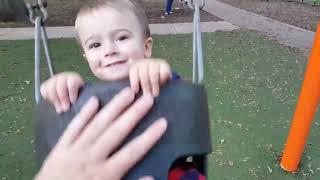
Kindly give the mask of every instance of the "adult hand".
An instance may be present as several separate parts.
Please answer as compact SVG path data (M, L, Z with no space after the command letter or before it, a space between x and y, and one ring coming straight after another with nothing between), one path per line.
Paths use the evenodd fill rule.
M156 121L140 135L126 144L120 149L115 151L139 121L151 108L153 104L153 99L150 95L146 94L134 102L134 93L130 88L126 88L118 94L102 109L98 112L99 103L96 97L93 97L87 102L69 125L45 161L40 171L36 176L35 180L57 180L66 179L88 180L86 179L103 180L110 179L114 180L121 179L128 171L132 167L149 151L165 132L167 125L167 121L162 118ZM144 177L144 179L150 179L150 177Z

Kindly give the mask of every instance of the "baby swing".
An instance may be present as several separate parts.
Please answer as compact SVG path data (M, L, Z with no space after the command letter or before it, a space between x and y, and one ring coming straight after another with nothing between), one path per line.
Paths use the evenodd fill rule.
M211 152L211 145L208 113L207 98L205 90L202 84L204 76L202 43L201 39L200 22L200 10L205 5L205 0L193 1L189 0L188 4L194 11L193 53L193 83L185 81L172 81L162 88L159 97L156 98L153 108L144 118L127 139L129 141L145 130L152 122L160 117L166 117L168 124L168 128L166 133L154 148L132 169L128 173L124 179L131 180L135 180L144 175L151 175L156 179L167 179L169 170L177 160L185 160L188 156L202 174L207 175L207 164L206 155ZM35 92L37 124L36 131L36 154L39 166L40 167L44 160L74 116L79 112L83 104L93 95L97 96L101 106L105 105L113 96L123 88L130 85L128 81L115 82L96 84L89 87L84 87L80 92L78 100L72 106L68 112L58 115L53 106L46 102L41 100L40 89L40 41L42 39L50 75L54 76L54 70L51 63L47 41L47 33L44 25L47 18L46 4L40 0L36 0L34 5L27 4L30 19L35 25ZM34 11L40 11L40 15L34 16Z

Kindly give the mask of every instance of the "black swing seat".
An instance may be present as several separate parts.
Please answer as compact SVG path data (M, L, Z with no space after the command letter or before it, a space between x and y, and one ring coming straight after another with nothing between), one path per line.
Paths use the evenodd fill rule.
M211 152L211 145L209 124L207 99L204 87L201 85L197 85L184 81L172 81L162 88L159 97L156 98L154 105L151 110L137 126L135 130L130 134L127 140L128 141L143 132L152 122L160 117L166 117L168 124L168 128L166 133L158 143L133 169L129 171L125 179L131 180L135 180L144 175L152 175L158 180L163 180L167 179L169 170L174 162L178 159L192 155L195 163L200 172L206 174L207 165L206 162L206 155ZM77 101L68 112L58 115L55 111L53 106L43 100L36 108L36 116L38 120L36 124L36 147L38 163L40 166L74 116L80 111L82 105L93 95L97 96L101 107L111 100L112 97L122 89L130 84L127 80L118 82L104 83L87 85L82 89Z

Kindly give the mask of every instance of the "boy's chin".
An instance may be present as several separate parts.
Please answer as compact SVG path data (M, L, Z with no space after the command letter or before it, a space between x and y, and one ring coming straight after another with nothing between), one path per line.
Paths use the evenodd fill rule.
M118 81L122 80L129 79L128 74L118 74L120 75L112 74L114 75L105 76L98 78L103 81L108 81L106 82L111 81Z
M97 77L97 78L103 81L118 81L122 80L129 79L129 71L127 66L119 66L115 68L104 68L99 71L95 71L97 72L93 74ZM92 72L94 72L93 70Z

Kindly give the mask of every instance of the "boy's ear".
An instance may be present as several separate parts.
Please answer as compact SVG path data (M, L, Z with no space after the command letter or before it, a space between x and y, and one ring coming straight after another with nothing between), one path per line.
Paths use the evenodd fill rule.
M86 60L86 55L83 53L82 55L85 60Z
M145 49L144 58L149 58L153 55L152 54L153 41L152 37L148 37L145 41Z

